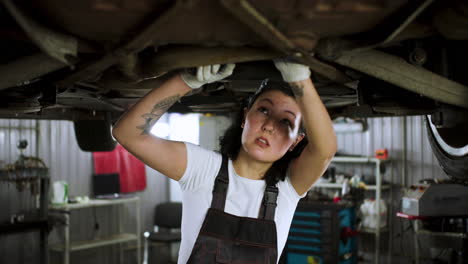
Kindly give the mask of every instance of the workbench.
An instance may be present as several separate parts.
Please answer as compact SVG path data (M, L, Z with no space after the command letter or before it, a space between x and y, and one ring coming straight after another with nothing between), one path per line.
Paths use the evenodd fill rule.
M136 259L137 263L140 263L140 252L141 248L140 233L140 205L138 197L132 197L130 198L104 199L92 199L85 203L78 203L58 205L51 205L49 208L51 214L58 214L63 216L64 222L64 239L63 243L51 246L50 249L56 251L63 252L63 264L70 264L70 252L110 245L120 245L127 242L136 242ZM124 232L121 216L117 219L119 228L118 233L110 236L97 238L96 239L81 241L70 241L70 219L72 211L81 209L111 206L119 206L119 214L123 217L121 208L123 204L134 203L136 212L136 227L134 232L128 233ZM122 248L120 248L120 263L123 263L123 255Z

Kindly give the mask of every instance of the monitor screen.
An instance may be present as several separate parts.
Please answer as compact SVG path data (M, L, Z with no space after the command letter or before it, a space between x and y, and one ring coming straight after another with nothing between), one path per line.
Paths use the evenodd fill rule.
M115 194L119 194L121 192L120 187L120 177L118 173L107 173L105 174L93 174L92 178L92 182L93 186L92 187L94 196L98 198L101 197L107 196L111 196Z

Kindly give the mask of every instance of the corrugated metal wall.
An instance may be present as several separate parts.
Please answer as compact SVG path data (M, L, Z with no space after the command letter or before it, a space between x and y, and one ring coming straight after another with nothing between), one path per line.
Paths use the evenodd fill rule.
M29 146L23 153L29 156L37 156L42 159L49 168L51 181L64 180L69 184L69 196L91 196L92 153L80 151L74 135L73 122L64 121L8 120L0 120L0 162L0 166L13 162L20 156L16 146L20 139L25 139L29 142ZM85 240L93 238L96 234L103 235L115 233L118 229L116 220L119 216L118 208L99 208L98 210L88 209L73 211L71 219L71 240ZM142 226L142 231L152 229L154 206L158 203L169 200L167 191L168 181L166 177L147 167L147 189L137 194L141 198ZM37 263L38 249L36 233L21 235L0 236L0 260L8 259L10 263ZM13 193L14 187L0 183L0 221L4 222L8 220L14 210L20 206L24 207L27 194L25 192L21 194ZM116 253L116 246L72 253L72 263L95 263L104 264L117 262L119 254ZM129 206L123 209L128 218L123 220L126 225L127 230L135 230L135 208ZM62 233L56 229L50 236L50 243L60 242ZM127 250L126 263L135 263L134 250ZM51 254L51 263L61 263L59 254ZM99 222L99 231L94 230L95 222ZM18 195L25 197L20 199Z
M429 144L425 128L425 124L424 117L418 116L413 117L377 118L368 119L368 123L369 127L367 131L362 133L348 133L338 134L338 146L339 152L349 154L374 156L375 150L384 148L388 149L393 171L393 183L407 186L418 182L419 180L427 178L443 178L447 176L442 170L433 154ZM405 162L405 152L406 154L406 180L402 179ZM390 173L386 173L383 178L388 181L390 180ZM356 165L347 167L355 169Z
M30 146L22 153L27 156L36 156L38 151L36 143L37 126L37 122L33 120L0 120L0 168L17 160L20 154L17 145L20 140L27 140ZM33 195L31 193L30 185L17 184L12 182L0 181L0 223L5 223L10 221L11 216L23 214L26 211L30 211L36 208ZM34 263L38 256L29 252L38 252L39 248L35 240L39 239L38 233L28 233L21 235L12 234L7 236L0 236L0 261L10 260L14 263Z
M50 167L50 176L52 181L61 180L66 181L69 185L69 196L81 196L90 194L91 186L90 178L92 171L92 156L90 152L84 152L80 150L75 139L73 127L73 123L68 121L55 121L41 120L39 123L39 151L38 156Z
M22 120L4 119L0 119L0 149L2 150L0 153L0 161L7 163L11 163L17 159L20 153L17 147L17 145L20 139L27 140L29 144L28 148L24 151L24 155L30 156L31 155L35 156L38 150L37 145L36 136L36 132L38 128L38 122L35 120Z
M338 134L338 144L339 152L349 154L373 156L376 149L386 148L389 154L390 162L383 177L385 181L392 183L392 192L383 191L382 196L388 207L390 232L381 234L381 252L386 253L390 246L388 242L392 240L391 249L394 255L413 258L414 249L413 235L409 221L396 217L396 213L400 208L400 201L403 187L418 183L421 179L434 178L446 178L446 175L440 167L434 155L429 144L425 127L425 118L420 116L412 117L378 118L368 119L368 131L360 133L348 133ZM367 165L336 165L341 170L352 175L356 173L363 175L365 180L372 181L374 177L373 166ZM373 253L374 243L361 243L361 249ZM372 236L363 234L363 238L373 241ZM367 197L375 197L373 192L368 192Z

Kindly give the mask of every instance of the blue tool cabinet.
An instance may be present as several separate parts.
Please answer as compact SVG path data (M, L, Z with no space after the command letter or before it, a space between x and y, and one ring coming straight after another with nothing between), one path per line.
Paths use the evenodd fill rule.
M301 200L294 215L284 252L285 256L285 262L289 264L350 264L357 263L357 236L352 231L356 230L356 216L355 209L352 205L313 201Z

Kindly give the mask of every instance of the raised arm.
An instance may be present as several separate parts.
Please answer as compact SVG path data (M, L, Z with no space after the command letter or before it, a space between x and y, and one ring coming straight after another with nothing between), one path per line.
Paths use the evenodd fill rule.
M298 158L292 161L291 168L291 182L298 193L302 194L309 190L315 181L324 173L335 153L337 148L336 136L334 132L331 119L316 90L310 77L310 71L307 66L282 60L276 60L275 65L282 74L284 81L288 82L292 89L303 116L303 122L309 143Z
M187 162L187 155L184 143L158 138L150 133L151 128L168 109L183 96L190 92L191 90L200 88L203 84L218 81L232 74L234 68L234 64L230 64L223 68L219 65L202 66L197 69L196 76L186 72L174 76L165 82L159 87L154 89L144 97L127 112L123 115L114 127L112 132L117 141L132 154L149 166L170 178L175 180L179 180L185 171Z

